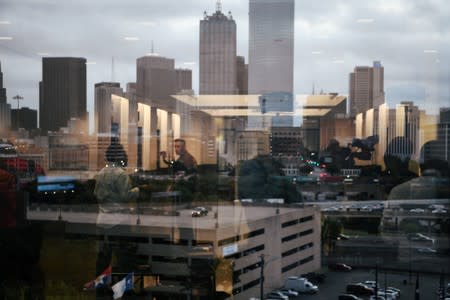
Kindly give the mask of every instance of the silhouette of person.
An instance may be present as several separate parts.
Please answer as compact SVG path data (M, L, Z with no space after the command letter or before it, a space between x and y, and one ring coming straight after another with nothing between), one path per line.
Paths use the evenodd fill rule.
M447 199L450 197L449 178L449 163L438 156L440 146L437 141L429 141L422 146L420 153L420 162L421 176L410 180L393 187L388 197L388 200L413 199Z
M412 178L417 177L417 174L411 172L409 168L413 149L411 141L405 137L395 137L389 144L384 155L384 161L386 169L383 173L382 184L385 194L389 194L391 190L394 186L398 185Z

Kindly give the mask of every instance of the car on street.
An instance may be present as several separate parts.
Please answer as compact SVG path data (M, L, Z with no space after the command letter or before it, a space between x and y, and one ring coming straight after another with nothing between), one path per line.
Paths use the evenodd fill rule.
M419 233L411 233L407 235L408 240L413 241L425 242L429 242L433 244L435 240L423 234Z
M197 207L192 210L192 217L196 217L207 216L208 212L208 210L204 207Z
M341 271L348 272L352 270L352 267L343 263L332 263L328 265L328 267L329 269L335 271Z

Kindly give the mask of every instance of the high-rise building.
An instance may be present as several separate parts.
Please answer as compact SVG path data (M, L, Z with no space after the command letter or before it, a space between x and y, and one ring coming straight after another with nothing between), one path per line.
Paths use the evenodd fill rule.
M104 134L109 136L111 132L112 101L111 98L113 94L119 96L123 96L123 91L118 82L103 82L95 84L94 108L95 112L94 120L95 126L95 134Z
M40 127L45 134L48 131L57 131L62 127L67 126L67 122L72 118L78 118L85 121L87 116L86 103L86 58L62 57L44 57L42 61L42 81L40 85L39 117Z
M181 93L192 90L192 70L188 69L184 69L178 68L176 70L175 68L176 76L176 92Z
M236 60L237 68L237 84L238 94L243 95L249 94L248 93L248 64L245 63L245 58L242 56L237 56Z
M175 63L174 59L167 58L154 54L141 57L137 59L137 73L136 92L139 102L152 105L164 106L169 98L169 96L175 94L177 85L175 68L174 67Z
M373 67L365 66L357 66L352 73L350 73L349 83L350 113L352 116L356 116L357 114L362 113L372 108L376 108L385 102L384 83L384 68L379 61L374 61Z
M249 0L249 49L248 84L249 94L260 94L272 92L284 92L293 93L294 42L294 0Z
M27 107L22 107L19 109L12 109L11 112L11 118L12 128L16 130L20 128L23 128L27 130L32 130L37 128L37 110L31 109Z
M200 21L200 38L199 65L200 75L199 94L237 94L237 81L236 48L236 24L229 12L228 17L221 12L220 2L218 2L215 13L208 17L205 11L204 19Z
M450 162L450 108L442 108L440 109L437 138L439 145L439 153L437 156L441 159L446 160L444 161Z
M11 105L7 103L6 90L7 89L3 87L3 74L1 70L1 61L0 64L0 132L4 131L10 128L11 124Z

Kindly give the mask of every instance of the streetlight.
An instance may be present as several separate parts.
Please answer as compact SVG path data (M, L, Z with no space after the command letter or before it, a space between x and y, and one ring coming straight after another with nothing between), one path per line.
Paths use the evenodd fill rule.
M17 95L12 98L15 100L17 100L17 110L16 121L17 131L19 128L19 102L24 99L23 97L17 94Z

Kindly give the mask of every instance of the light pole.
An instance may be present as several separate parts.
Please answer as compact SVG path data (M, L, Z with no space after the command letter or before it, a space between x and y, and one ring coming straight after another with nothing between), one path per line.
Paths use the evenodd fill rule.
M17 131L19 128L19 102L25 98L21 97L23 96L17 95L12 98L15 100L17 100L17 108L16 123Z

